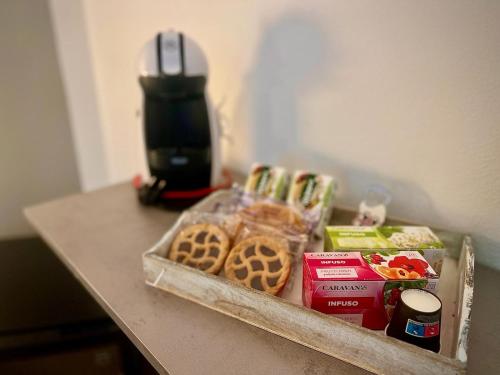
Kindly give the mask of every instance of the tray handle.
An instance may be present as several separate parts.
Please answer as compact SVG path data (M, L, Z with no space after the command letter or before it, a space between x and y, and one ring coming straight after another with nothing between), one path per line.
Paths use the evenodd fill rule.
M463 363L467 363L467 352L469 337L469 331L471 319L471 311L473 299L474 275L474 252L471 237L467 235L463 238L462 250L460 255L459 266L460 274L457 298L457 304L458 320L457 318L456 337L455 358Z

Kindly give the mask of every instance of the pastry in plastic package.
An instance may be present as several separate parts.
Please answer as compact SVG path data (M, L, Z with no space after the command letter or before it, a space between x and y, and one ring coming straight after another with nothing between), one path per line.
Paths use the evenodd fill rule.
M231 251L225 263L225 274L227 278L248 287L275 295L280 292L286 283L289 277L291 268L291 264L287 241L283 238L277 238L265 235L258 235L249 237L239 242Z
M218 274L222 268L227 257L237 231L235 229L240 221L238 217L234 215L230 216L196 212L186 212L181 216L179 225L176 231L174 238L168 246L166 253L167 258L176 262L213 274Z
M293 233L289 231L283 231L282 229L265 224L251 221L243 221L237 236L234 240L234 245L226 262L226 265L231 261L233 250L237 248L240 252L242 247L253 247L251 239L256 238L258 243L279 244L279 250L277 245L273 247L277 255L281 259L285 256L278 252L284 250L288 254L289 268L285 284L277 289L271 289L271 294L275 294L283 290L291 287L297 266L301 259L309 239L305 233ZM245 279L244 285L248 286L251 280ZM227 266L225 266L226 276L232 279L227 273ZM261 280L262 285L266 285L264 280ZM263 242L262 239L270 239L266 242ZM246 245L239 246L243 243ZM251 252L250 249L245 251ZM268 291L266 287L264 291ZM251 256L251 253L246 254Z
M238 213L244 221L251 221L276 227L286 232L304 234L308 232L308 223L303 218L300 212L294 208L284 204L274 203L266 201L257 201L252 204L242 209Z
M210 273L215 274L219 272L229 252L229 238L222 228L213 224L193 224L186 227L179 232L173 242L169 254L169 259L201 270Z

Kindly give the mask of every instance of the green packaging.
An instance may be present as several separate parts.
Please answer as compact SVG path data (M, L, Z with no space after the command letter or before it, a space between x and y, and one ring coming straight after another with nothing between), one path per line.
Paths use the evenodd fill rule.
M422 254L426 260L438 274L440 274L442 265L446 250L444 245L430 228L422 226L390 226L374 227L352 226L325 226L324 247L325 251L343 251L392 250L415 250Z
M333 201L336 185L333 177L309 172L307 171L299 170L294 172L286 200L288 204L293 206L300 210L305 219L309 222L314 229L314 233L320 237L322 234L324 226L330 218L333 207Z
M284 168L256 163L254 163L247 178L244 188L245 193L265 198L270 198L276 200L283 200L287 191L288 179L288 174Z

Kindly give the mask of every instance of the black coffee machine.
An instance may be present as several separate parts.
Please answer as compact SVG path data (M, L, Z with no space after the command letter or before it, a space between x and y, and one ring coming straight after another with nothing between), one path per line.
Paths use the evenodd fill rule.
M215 113L206 91L208 70L207 60L203 52L195 42L181 33L170 31L159 33L145 44L141 54L139 81L144 94L144 107L143 114L146 155L152 181L141 185L138 196L143 204L150 204L165 202L174 205L186 206L208 194L220 183L221 177L219 126Z

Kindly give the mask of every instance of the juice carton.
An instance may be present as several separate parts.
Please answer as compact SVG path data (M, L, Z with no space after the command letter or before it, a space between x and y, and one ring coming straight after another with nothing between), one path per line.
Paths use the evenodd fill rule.
M434 233L428 227L416 226L386 226L378 227L350 226L327 226L325 229L325 251L341 251L388 250L411 250L418 251L439 275L440 273L446 250L444 245Z
M435 293L437 290L438 276L431 267L417 251L396 251L390 253L373 251L365 252L347 252L305 253L303 259L303 304L308 307L367 328L379 330L384 329L392 315L392 312L402 290L412 288L423 288Z

